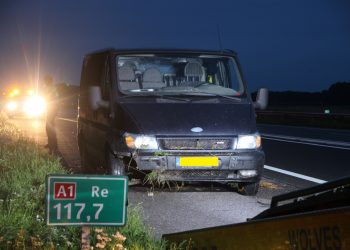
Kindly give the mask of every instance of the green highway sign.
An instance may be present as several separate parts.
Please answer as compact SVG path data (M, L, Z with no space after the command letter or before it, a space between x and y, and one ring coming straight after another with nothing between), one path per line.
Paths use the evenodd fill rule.
M47 224L55 226L63 225L68 226L91 226L95 225L104 226L122 226L126 223L128 184L128 178L125 176L102 176L64 175L48 175L46 179L46 214Z

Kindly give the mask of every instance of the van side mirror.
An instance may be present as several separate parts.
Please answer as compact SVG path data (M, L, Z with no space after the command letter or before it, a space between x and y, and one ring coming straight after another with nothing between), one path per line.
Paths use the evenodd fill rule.
M91 86L88 91L89 97L89 103L90 107L93 111L97 111L99 108L103 108L107 109L109 106L109 102L102 99L101 88L98 86Z
M256 98L256 101L254 102L254 106L256 109L260 109L263 110L267 108L268 104L268 98L269 92L267 88L260 88L258 91Z

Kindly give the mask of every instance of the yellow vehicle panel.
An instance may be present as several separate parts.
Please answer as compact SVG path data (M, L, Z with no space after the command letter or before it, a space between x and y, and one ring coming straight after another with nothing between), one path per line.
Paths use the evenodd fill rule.
M178 244L186 240L185 246L191 245L190 249L206 250L238 249L281 249L295 250L299 249L316 250L350 249L350 207L340 208L318 212L305 213L289 216L278 217L225 226L165 235L162 237L171 243Z

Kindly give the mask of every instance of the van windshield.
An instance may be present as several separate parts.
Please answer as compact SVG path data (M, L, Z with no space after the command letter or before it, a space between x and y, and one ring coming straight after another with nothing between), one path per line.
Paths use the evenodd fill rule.
M240 97L244 92L244 86L236 63L233 57L209 55L200 55L196 56L190 55L159 55L147 54L145 55L125 55L117 57L117 70L119 91L126 95L185 95L207 95L209 94L221 96L233 96Z

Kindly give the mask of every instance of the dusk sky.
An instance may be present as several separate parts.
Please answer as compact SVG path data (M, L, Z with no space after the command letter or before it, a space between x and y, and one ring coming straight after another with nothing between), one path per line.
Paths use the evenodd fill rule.
M78 86L83 56L89 52L109 47L120 48L177 48L220 49L216 28L220 26L222 47L235 50L239 56L247 82L251 91L263 86L272 90L321 91L337 81L350 81L350 0L264 0L255 0L235 1L231 0L201 1L187 0L168 1L164 0L92 1L21 1L1 0L0 7L0 86L17 82L40 82L45 74L52 74L56 82L65 82Z

